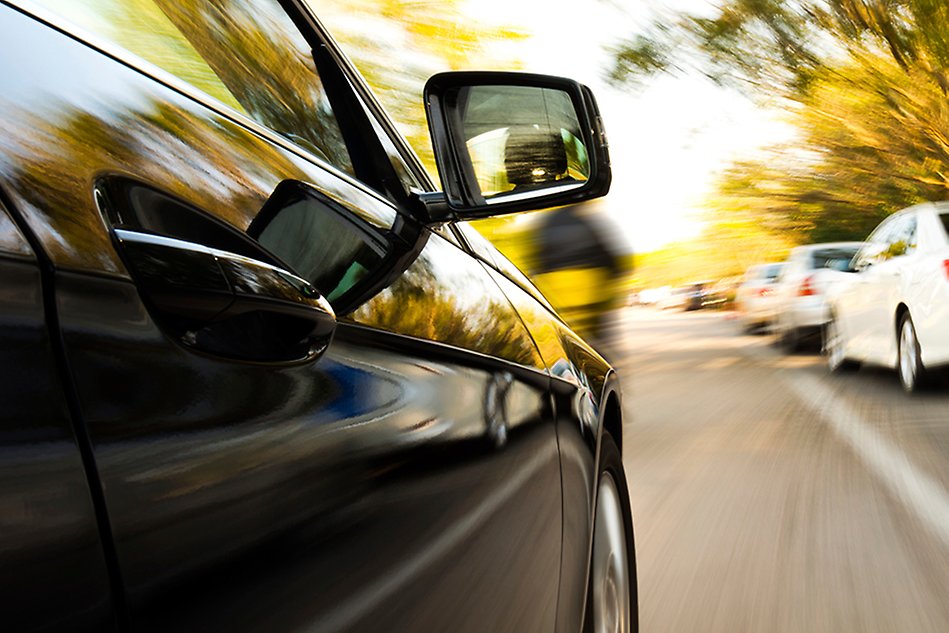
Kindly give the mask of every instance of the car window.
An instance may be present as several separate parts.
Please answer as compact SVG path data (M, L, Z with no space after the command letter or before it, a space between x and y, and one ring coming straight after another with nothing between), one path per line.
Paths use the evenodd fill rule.
M908 214L898 218L894 223L891 231L887 234L886 243L886 248L884 252L884 259L890 259L903 256L911 253L915 250L917 241L916 236L916 216L912 214Z
M315 67L308 44L276 0L132 0L39 0L40 4L94 34L118 45L262 124L339 169L352 175L354 171L341 131Z
M419 178L413 171L402 154L398 150L394 141L382 127L369 107L360 99L364 112L375 134L379 139L383 149L396 177L402 185L403 194L407 194L413 190L424 191L424 186Z
M894 223L897 218L891 216L885 220L873 230L866 240L864 245L852 261L853 268L859 271L864 270L870 266L884 260L886 251L888 248L889 237L894 229Z
M783 268L783 264L770 264L762 267L762 273L760 276L767 281L771 282L778 278Z
M871 244L886 244L888 240L888 237L894 226L895 218L891 217L883 221L869 236L866 241Z
M949 213L938 214L939 221L940 220L944 230L947 238L949 238Z
M847 271L850 267L850 263L860 248L859 246L852 246L848 247L842 247L828 248L816 250L811 254L811 269L822 269L824 268L842 271Z

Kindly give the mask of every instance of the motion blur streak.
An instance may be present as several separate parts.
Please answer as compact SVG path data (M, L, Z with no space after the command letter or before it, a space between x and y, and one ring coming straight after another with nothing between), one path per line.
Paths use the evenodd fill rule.
M367 586L331 611L317 623L306 629L308 633L323 633L348 630L361 619L375 610L382 603L410 585L428 568L441 561L453 550L464 545L490 517L501 511L543 468L553 458L552 447L548 446L540 451L529 461L521 465L505 485L497 489L471 509L469 513L442 532L439 537L427 543L426 547L413 553L388 574L381 574L377 581Z
M949 546L946 541L945 495L949 488L949 376L938 388L907 398L893 370L868 368L830 376L816 344L790 356L777 349L774 336L743 334L740 322L719 311L683 312L637 307L620 311L611 330L617 369L624 378L624 456L635 523L641 631L669 633L944 633L949 630Z
M910 508L945 545L949 547L949 497L940 485L915 468L905 455L875 431L848 405L836 398L832 390L812 377L803 375L792 375L786 379L800 399L834 429L840 438L853 448L870 469Z

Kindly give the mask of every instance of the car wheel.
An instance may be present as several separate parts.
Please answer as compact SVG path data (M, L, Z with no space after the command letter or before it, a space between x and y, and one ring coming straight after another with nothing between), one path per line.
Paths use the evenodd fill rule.
M591 571L587 630L593 633L634 633L638 630L637 584L633 533L628 491L619 451L610 435L604 432L601 442L600 462L601 466L598 481L591 562Z
M829 370L833 373L856 368L857 364L846 358L844 349L843 340L836 318L833 315L823 328L822 345L822 351L825 357Z
M926 379L926 373L921 360L921 351L913 322L908 312L902 315L899 326L897 344L898 351L897 358L897 370L901 384L906 392L911 393L925 385Z

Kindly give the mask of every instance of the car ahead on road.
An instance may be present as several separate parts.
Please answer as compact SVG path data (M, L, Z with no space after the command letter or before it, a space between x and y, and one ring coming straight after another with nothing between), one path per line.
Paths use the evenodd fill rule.
M741 283L735 293L735 309L744 328L748 331L757 331L770 326L775 316L774 301L774 285L784 265L782 261L752 266L747 270Z
M772 329L781 345L788 351L796 351L805 340L819 338L823 328L831 316L826 295L834 284L845 279L853 258L862 246L862 242L837 242L802 246L792 249L773 287L773 303L774 315Z
M830 369L834 371L856 362L895 368L904 389L911 392L926 383L927 370L949 364L949 203L923 203L903 210L887 218L875 229L853 261L854 273L832 293L830 301L832 317L825 330L824 349Z
M6 631L563 631L636 630L636 584L631 518L621 457L623 420L618 379L610 366L565 325L514 266L478 254L453 224L475 218L579 202L605 194L611 182L605 137L590 89L566 79L507 73L449 73L431 78L424 96L444 191L436 191L418 160L305 2L268 0L150 0L128 3L16 1L0 3L3 135L0 139L0 401L0 602Z
M683 308L684 311L693 311L701 309L706 306L706 303L710 296L707 289L709 282L696 282L686 288L685 297Z

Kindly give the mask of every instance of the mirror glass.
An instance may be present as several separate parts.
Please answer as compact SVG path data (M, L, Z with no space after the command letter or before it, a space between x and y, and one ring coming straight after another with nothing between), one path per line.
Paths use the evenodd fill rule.
M577 188L589 179L590 161L574 104L568 92L556 89L522 86L479 86L458 88L456 106L462 127L461 131L481 194L490 203L492 198L508 199L509 195L554 187Z

